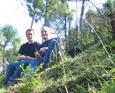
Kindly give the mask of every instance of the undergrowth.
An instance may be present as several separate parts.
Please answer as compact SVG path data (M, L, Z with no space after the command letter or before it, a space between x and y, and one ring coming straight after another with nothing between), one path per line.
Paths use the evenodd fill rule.
M73 59L70 57L63 56L63 61L58 64L56 64L46 69L45 71L30 75L32 76L28 78L24 78L20 84L14 84L12 85L13 86L7 87L8 91L15 91L11 89L14 88L16 92L13 93L115 93L115 69L113 65L110 60L106 54L103 50L99 49L100 50L93 51L95 50L85 51L78 55ZM112 56L112 59L114 63L115 61L115 56ZM0 81L2 80L4 76L1 75L0 77ZM4 92L7 93L11 93L9 92ZM2 85L1 88L2 89L3 89Z

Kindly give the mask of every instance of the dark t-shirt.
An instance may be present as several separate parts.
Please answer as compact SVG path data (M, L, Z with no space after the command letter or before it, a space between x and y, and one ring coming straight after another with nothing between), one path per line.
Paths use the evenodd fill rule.
M34 52L38 50L40 44L36 42L35 42L31 44L30 45L27 41L27 43L24 43L20 48L18 53L22 55L33 57L35 57L35 56Z

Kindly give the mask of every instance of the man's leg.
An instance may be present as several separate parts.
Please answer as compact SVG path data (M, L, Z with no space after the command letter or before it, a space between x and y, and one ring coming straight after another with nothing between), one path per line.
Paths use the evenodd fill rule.
M17 67L18 67L19 63L20 62L11 62L11 64L10 62L8 66L7 66L5 79L4 81L4 85L6 85L8 83L10 75L11 77L12 75Z
M48 51L46 53L45 57L43 59L43 69L47 67L47 66L50 61L50 56L54 48L57 48L55 47L59 45L58 44L56 40L51 40L48 45Z
M41 60L37 58L32 58L34 59L21 61L19 65L16 69L14 73L10 78L10 80L14 80L19 77L22 71L22 69L25 65L26 66L30 65L30 70L29 71L30 73L35 71L35 68L43 61L39 61ZM22 68L20 67L22 64ZM25 73L24 72L24 74L25 74Z
M31 61L29 59L28 61L24 60L20 62L19 63L19 64L17 68L15 70L13 74L10 78L11 81L13 81L21 75L22 69L22 68L24 68L26 66L28 66ZM22 67L21 69L21 65Z

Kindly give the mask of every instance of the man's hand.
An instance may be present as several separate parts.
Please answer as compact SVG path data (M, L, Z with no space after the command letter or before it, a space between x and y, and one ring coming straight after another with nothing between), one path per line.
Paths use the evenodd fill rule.
M33 57L22 55L20 55L19 60L31 60L32 58Z
M40 53L38 52L40 51L36 51L35 54L36 59L37 58L41 57Z
M27 56L26 55L26 60L30 60L34 58L33 57Z
M43 53L45 53L48 49L48 47L42 47L44 48L40 48L40 52Z
M26 58L26 56L24 55L20 55L19 58L19 60L25 60Z

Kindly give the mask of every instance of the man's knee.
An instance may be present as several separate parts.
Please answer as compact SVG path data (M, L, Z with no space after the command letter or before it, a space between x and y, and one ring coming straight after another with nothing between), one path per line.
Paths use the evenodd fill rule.
M8 66L11 67L16 66L16 63L14 62L10 62Z

